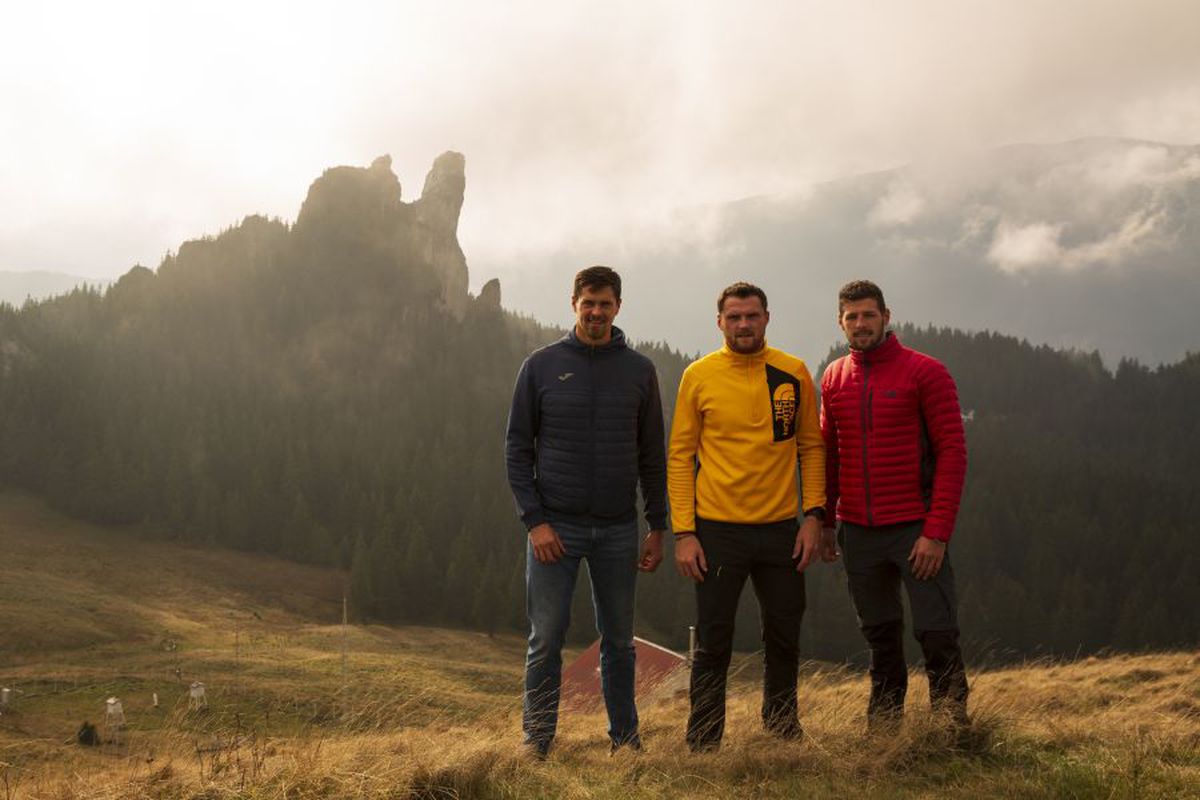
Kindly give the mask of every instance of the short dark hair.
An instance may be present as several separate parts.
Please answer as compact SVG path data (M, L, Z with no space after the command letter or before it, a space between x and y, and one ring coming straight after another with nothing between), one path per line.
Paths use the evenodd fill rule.
M846 284L839 290L838 299L838 313L841 314L845 303L868 299L876 299L880 313L886 312L887 308L882 291L878 285L868 280L855 280Z
M738 281L726 287L720 294L717 301L718 314L722 313L725 300L729 297L736 297L740 299L745 299L753 296L760 299L764 312L768 306L766 294L762 289L755 285L742 281Z
M606 287L612 287L617 302L621 301L621 279L618 273L609 267L600 265L595 265L582 270L575 274L572 299L578 299L585 287L597 291L601 290Z

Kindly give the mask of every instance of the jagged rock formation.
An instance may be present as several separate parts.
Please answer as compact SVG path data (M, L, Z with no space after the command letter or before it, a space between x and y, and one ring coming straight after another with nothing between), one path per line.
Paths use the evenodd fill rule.
M464 198L465 184L465 157L460 153L448 151L437 158L426 178L421 197L414 205L423 240L424 256L434 267L442 282L444 302L450 311L461 319L468 297L468 269L465 257L457 239L457 225Z
M393 227L405 221L404 205L401 201L401 187L398 179L391 169L391 158L385 155L375 160L369 168L341 166L328 169L311 185L296 222L296 230L303 231L315 226L322 228L339 227L352 231Z
M499 278L493 278L483 285L480 291L478 298L478 302L485 307L501 308L501 288Z
M446 152L437 158L427 176L421 197L413 203L404 203L401 198L401 186L388 155L377 157L368 168L342 166L328 169L312 184L297 219L295 231L302 240L324 242L327 259L337 259L337 247L329 247L329 243L360 244L367 241L385 257L395 261L397 267L413 271L418 279L429 277L418 273L431 270L440 301L456 318L461 319L468 300L468 271L465 257L457 239L457 226L465 192L465 158L457 152ZM409 263L414 260L424 263L419 271Z

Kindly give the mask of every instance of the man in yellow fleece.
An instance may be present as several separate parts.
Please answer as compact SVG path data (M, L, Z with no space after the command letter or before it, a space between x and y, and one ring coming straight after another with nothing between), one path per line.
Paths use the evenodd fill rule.
M761 288L741 281L726 288L719 297L717 323L725 338L724 346L688 366L679 387L668 451L668 482L677 568L696 585L698 646L693 659L687 741L693 751L716 750L724 731L726 681L739 596L749 576L760 604L765 663L762 714L766 730L788 740L801 736L796 693L800 621L805 607L804 570L819 552L825 508L825 458L813 382L802 360L766 345L765 332L769 318L766 295ZM797 459L800 467L800 492L797 483Z

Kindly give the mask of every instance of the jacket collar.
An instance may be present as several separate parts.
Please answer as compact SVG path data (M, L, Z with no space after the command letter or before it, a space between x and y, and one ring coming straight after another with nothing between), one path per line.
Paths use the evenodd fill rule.
M884 340L876 347L866 351L850 349L851 362L857 365L865 364L874 365L886 362L894 358L900 353L902 346L899 339L892 331L887 331Z
M605 352L626 349L627 345L626 338L622 330L614 325L612 329L612 335L610 341L604 345L594 346L581 341L578 337L573 325L560 341L573 349L584 351L593 350L597 352Z

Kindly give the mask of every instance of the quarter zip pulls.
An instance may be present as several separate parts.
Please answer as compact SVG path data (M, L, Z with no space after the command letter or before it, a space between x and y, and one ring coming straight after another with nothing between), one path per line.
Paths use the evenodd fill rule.
M763 371L767 363L768 347L764 339L764 346L760 350L750 354L739 353L730 348L727 342L723 344L722 348L719 352L732 361L733 368L740 371L745 388L744 400L748 419L751 423L761 424L766 406L758 401L753 390L757 375Z
M695 518L742 524L764 524L797 519L801 497L804 508L824 507L824 453L817 420L815 392L808 371L800 359L767 346L752 354L739 354L723 343L722 347L690 365L681 380L670 441L667 472L675 531L695 530ZM797 484L798 459L801 482Z

